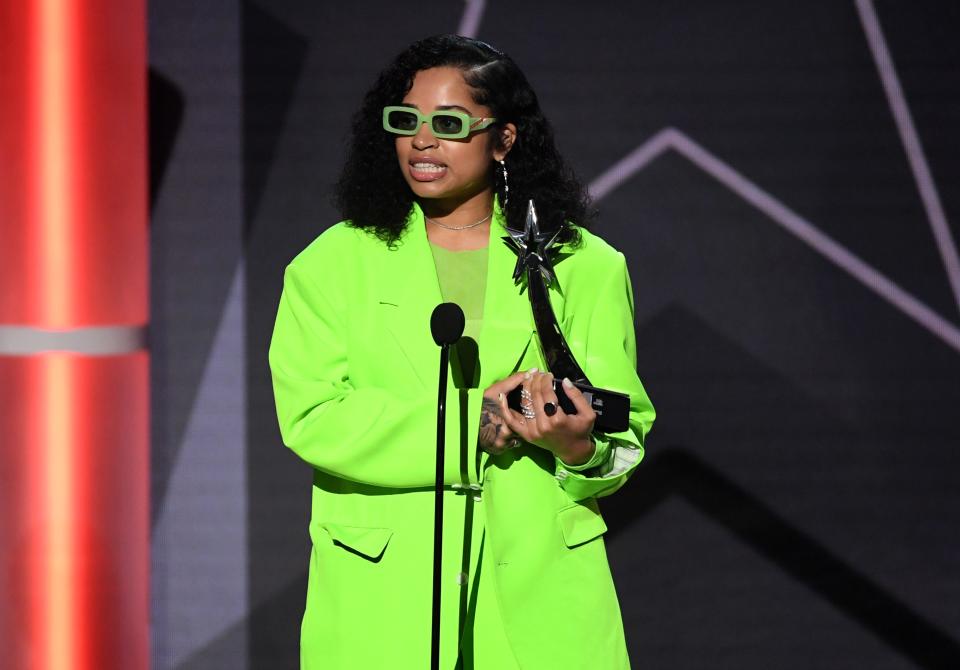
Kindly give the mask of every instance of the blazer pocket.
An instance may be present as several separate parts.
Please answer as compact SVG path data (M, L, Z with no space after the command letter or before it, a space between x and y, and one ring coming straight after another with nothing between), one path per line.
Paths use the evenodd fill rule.
M606 525L598 510L593 509L586 504L576 503L559 510L557 514L558 521L564 541L567 547L572 548L585 543L603 534L607 529Z
M324 522L318 526L326 532L334 543L373 562L379 561L385 551L393 532L390 528L376 528L346 525L336 523Z

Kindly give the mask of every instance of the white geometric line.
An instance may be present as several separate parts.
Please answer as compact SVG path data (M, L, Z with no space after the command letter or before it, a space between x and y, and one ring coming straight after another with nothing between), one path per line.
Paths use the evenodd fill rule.
M951 347L960 353L960 329L793 211L680 131L666 127L608 169L590 183L589 190L594 200L599 201L668 149L676 150L830 261L848 273ZM855 0L876 63L946 270L953 293L960 308L960 261L940 201L883 37L871 0ZM475 38L485 6L484 0L466 0L466 8L457 34Z
M590 183L589 190L595 201L599 201L634 175L666 150L674 149L766 215L772 220L859 281L954 349L960 353L960 328L949 322L912 295L821 231L815 226L681 132L673 128L665 128L615 164Z
M675 148L676 138L682 134L673 128L665 128L639 146L592 181L589 186L589 193L595 201L599 201L668 149Z
M26 326L0 325L0 356L29 356L51 352L65 352L93 356L105 356L129 354L144 349L146 345L146 328L141 326L105 326L78 328L63 330L49 330Z
M867 39L876 66L915 180L956 301L960 309L960 259L933 179L917 132L904 95L875 10L871 0L856 0L855 2Z
M456 34L475 39L482 18L485 6L485 0L466 0L466 6Z

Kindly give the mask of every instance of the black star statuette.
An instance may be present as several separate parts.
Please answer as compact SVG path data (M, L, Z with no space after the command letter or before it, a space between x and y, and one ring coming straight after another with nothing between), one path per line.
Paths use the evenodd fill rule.
M554 388L560 406L566 414L576 414L576 408L565 393L560 382L566 376L580 389L596 413L595 430L606 432L618 432L628 429L629 395L593 387L575 359L556 320L547 288L556 282L551 256L551 249L556 244L561 228L553 232L540 232L534 202L529 200L524 232L507 229L509 236L501 238L519 256L513 274L514 284L519 284L525 274L527 281L527 289L543 360L554 377ZM508 405L519 412L521 384L508 394Z
M555 280L555 276L550 256L550 250L554 245L561 230L559 227L554 233L542 233L539 228L534 202L529 200L524 232L508 229L509 237L501 238L519 255L513 274L514 282L519 284L524 274L524 269L539 270L547 287L551 286Z

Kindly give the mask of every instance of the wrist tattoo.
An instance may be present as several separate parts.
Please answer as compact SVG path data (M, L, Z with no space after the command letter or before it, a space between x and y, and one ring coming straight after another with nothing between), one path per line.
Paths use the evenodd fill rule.
M482 402L479 435L479 441L483 444L489 445L494 443L499 434L502 423L502 417L500 413L499 404L495 400L484 398Z
M502 418L500 411L500 406L497 400L484 397L482 401L481 414L481 426L483 423L485 418L488 414L492 414L498 418Z

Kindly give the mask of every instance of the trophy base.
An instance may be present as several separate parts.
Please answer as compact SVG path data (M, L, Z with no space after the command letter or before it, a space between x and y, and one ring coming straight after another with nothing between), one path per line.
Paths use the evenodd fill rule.
M628 395L614 391L591 386L587 384L574 382L574 384L583 394L597 415L594 424L594 430L605 433L612 433L626 431L629 426L630 399ZM566 394L561 380L553 379L553 386L561 409L567 414L577 414L576 407ZM521 411L520 402L522 385L519 385L507 394L508 407L518 412ZM542 407L537 409L542 412Z

